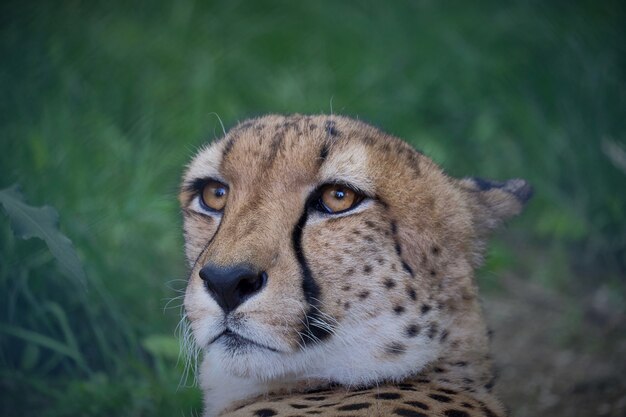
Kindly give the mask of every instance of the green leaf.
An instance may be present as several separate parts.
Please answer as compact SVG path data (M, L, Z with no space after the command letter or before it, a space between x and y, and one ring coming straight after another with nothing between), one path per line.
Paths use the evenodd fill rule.
M0 202L11 222L11 226L15 236L24 239L29 239L35 237L44 240L53 256L57 259L62 271L69 277L84 286L85 282L85 276L82 264L70 240L58 230L58 212L50 206L34 207L25 203L23 197L15 185L9 188L0 190Z

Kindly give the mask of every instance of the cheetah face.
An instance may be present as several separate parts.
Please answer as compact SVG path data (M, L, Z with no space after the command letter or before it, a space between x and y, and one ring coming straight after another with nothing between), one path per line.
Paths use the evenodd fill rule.
M458 315L475 297L472 269L479 261L483 232L505 217L518 213L530 189L521 179L499 184L482 180L456 180L447 176L431 161L401 141L360 122L347 118L319 116L269 116L241 123L220 140L201 150L190 164L185 175L180 196L184 218L186 253L191 270L184 305L197 343L204 351L206 361L226 374L255 380L298 379L321 379L352 385L402 378L434 361L451 340L463 341L464 335L446 331Z

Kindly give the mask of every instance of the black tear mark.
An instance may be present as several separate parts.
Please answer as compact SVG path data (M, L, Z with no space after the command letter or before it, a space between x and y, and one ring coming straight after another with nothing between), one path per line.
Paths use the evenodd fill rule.
M299 332L305 344L307 341L318 342L328 338L331 334L330 330L319 325L319 323L325 323L321 310L320 301L320 288L314 278L307 261L302 248L302 238L303 230L308 218L307 204L306 203L302 214L292 233L292 245L302 273L302 288L305 299L309 306L308 310L305 315L304 328Z

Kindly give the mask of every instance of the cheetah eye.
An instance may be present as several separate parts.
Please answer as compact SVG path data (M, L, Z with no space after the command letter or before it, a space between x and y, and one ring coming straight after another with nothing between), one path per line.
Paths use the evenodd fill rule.
M202 188L200 196L201 207L209 211L215 211L219 212L223 210L226 204L228 193L228 187L224 184L215 180L208 180Z
M350 210L354 208L363 200L364 196L360 193L349 187L341 184L326 184L319 188L317 200L314 205L314 208L320 211L330 214L339 214Z

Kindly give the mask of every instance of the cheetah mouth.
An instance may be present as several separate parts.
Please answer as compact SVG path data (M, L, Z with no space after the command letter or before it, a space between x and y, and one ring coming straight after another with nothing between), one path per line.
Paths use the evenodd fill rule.
M273 347L256 342L232 331L233 330L227 328L207 344L210 345L217 342L222 342L226 346L228 350L236 351L248 348L260 348L277 353L285 353Z

